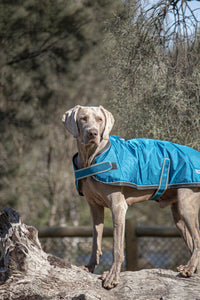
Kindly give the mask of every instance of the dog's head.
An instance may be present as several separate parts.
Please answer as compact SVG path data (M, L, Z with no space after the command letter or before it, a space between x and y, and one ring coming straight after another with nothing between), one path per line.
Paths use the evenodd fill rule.
M112 114L101 106L97 107L90 107L77 105L73 108L65 112L62 119L65 127L74 137L79 139L81 143L87 145L91 144L95 144L98 146L102 139L109 139L109 134L113 126L114 122L114 118Z

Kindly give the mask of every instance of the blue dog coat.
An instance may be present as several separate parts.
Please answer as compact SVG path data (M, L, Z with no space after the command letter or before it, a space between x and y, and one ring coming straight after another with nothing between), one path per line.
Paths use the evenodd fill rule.
M111 136L107 145L94 159L90 167L81 169L77 169L75 162L77 154L74 156L73 161L76 183L77 188L78 186L78 181L91 175L96 180L109 185L127 186L135 188L139 190L154 189L156 191L152 199L156 200L163 194L166 189L185 187L193 187L200 186L200 152L186 146L180 145L166 141L161 141L150 139L133 139L125 141L126 140L112 136Z

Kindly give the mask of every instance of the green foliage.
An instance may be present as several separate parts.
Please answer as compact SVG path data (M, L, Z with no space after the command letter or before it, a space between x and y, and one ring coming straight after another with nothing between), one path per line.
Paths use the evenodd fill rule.
M196 149L200 150L200 111L199 98L200 94L199 90L200 82L199 72L200 66L200 44L199 35L192 36L190 43L180 37L177 41L168 48L161 41L159 34L154 31L151 24L145 19L143 15L137 15L135 9L129 9L129 15L128 19L124 19L117 15L114 22L108 27L109 35L108 47L112 48L111 54L106 58L109 65L109 73L115 94L115 100L109 101L114 113L117 117L117 124L119 124L119 131L128 138L133 137L144 137L168 140L195 147Z
M1 67L0 112L1 138L0 149L1 153L0 164L0 184L1 188L0 197L2 207L10 205L18 210L22 216L24 221L33 224L42 225L47 224L51 225L67 223L78 224L80 217L80 200L74 186L74 179L71 158L75 151L75 143L70 135L66 133L61 121L63 112L77 104L88 105L103 104L110 94L105 76L101 70L101 64L100 47L105 36L104 27L104 19L112 15L113 11L121 7L121 1L78 1L68 0L54 1L50 0L40 1L25 0L27 1L3 1L0 5L0 45L1 49L0 58Z
M107 69L115 98L108 100L116 121L115 126L117 128L116 133L126 138L151 138L171 141L176 143L185 144L200 150L200 71L200 46L199 31L195 31L188 41L188 36L184 37L177 34L175 42L169 42L169 37L160 35L163 24L160 24L160 29L156 29L156 23L159 16L155 15L155 20L147 18L147 14L137 8L140 7L140 1L127 1L127 9L126 14L120 15L115 15L111 21L107 23L107 37L105 45L105 58ZM147 203L138 204L133 207L129 208L128 217L134 217L139 223L154 224L173 224L170 209L159 210L158 204L151 201ZM163 6L170 1L160 1L159 3Z

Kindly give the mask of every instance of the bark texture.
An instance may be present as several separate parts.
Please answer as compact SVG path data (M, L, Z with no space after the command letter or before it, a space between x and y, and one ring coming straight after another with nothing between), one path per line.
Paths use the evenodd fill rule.
M91 274L59 258L44 252L41 247L38 237L38 232L34 227L25 225L21 222L18 214L10 208L5 208L0 213L0 230L1 246L0 269L0 299L4 300L13 299L17 300L64 299L85 299L89 300L102 299L110 300L123 299L143 299L147 300L184 299L193 299L200 300L200 277L197 275L191 278L182 278L178 276L178 273L168 270L155 269L121 273L119 286L109 291L104 289L98 275Z

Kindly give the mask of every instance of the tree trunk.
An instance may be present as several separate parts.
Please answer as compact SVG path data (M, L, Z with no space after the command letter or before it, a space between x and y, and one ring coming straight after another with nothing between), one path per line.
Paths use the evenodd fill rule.
M0 299L4 300L13 299L17 300L64 299L86 299L90 300L101 299L111 300L122 299L164 299L200 299L200 277L196 275L192 278L187 279L181 278L174 271L156 269L121 273L120 282L117 287L109 291L104 289L98 275L91 274L59 258L44 252L41 247L38 237L38 232L34 227L25 225L21 222L18 214L10 208L5 208L0 213L0 228L1 246L0 269Z

